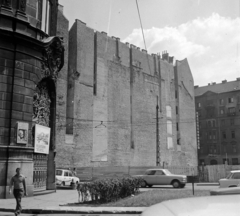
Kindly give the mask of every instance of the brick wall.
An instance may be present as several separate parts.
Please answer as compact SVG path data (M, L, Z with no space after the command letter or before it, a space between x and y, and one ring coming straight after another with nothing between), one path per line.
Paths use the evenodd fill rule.
M161 164L176 165L182 164L187 165L192 165L196 159L196 148L195 133L188 137L188 128L191 132L194 128L194 123L189 125L181 126L182 139L184 144L179 148L177 141L178 134L176 124L178 118L182 115L182 120L186 118L187 108L194 109L194 100L188 98L184 91L183 87L176 88L174 69L174 65L166 60L161 60L155 55L149 55L135 46L122 43L116 38L110 37L105 33L96 32L77 19L69 33L69 76L70 88L68 88L68 106L67 110L68 116L73 116L73 141L71 146L66 145L59 154L72 154L66 163L78 167L87 166L124 166L128 165L137 166L156 166L156 108L158 95L161 113L159 118L160 158ZM182 66L179 70L179 87L183 81L188 91L193 91L192 77L189 67ZM175 97L175 90L179 91L181 103L179 105L181 111L178 117L176 113L176 105L179 103ZM172 133L168 135L167 128L167 121L172 121ZM166 117L166 106L171 107L171 117ZM171 137L173 145L169 148L167 137ZM77 71L79 76L71 76Z

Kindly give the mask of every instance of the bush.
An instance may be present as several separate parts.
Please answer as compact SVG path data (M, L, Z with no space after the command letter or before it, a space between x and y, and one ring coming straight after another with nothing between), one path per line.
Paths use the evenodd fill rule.
M100 203L105 203L115 201L129 196L134 195L139 192L139 189L143 180L142 178L136 177L138 178L132 177L125 177L123 178L110 178L98 180L92 181L94 182L80 184L78 185L77 190L81 193L82 199L82 201L86 201L89 196L91 197L91 200Z

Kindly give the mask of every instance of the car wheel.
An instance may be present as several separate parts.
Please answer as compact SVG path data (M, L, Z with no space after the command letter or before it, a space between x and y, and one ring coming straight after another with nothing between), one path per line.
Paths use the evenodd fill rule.
M65 181L61 182L61 186L65 186L65 182L63 182Z
M172 186L175 188L179 188L180 186L180 182L176 180L172 182Z
M149 189L150 188L154 185L148 185Z
M148 184L144 181L141 182L141 187L146 187L147 185Z

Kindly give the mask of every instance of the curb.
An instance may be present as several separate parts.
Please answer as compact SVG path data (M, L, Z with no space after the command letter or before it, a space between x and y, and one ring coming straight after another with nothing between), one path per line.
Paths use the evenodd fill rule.
M24 209L23 208L22 213L33 214L66 214L64 213L73 214L140 214L142 213L144 209L140 210L127 210L123 211L119 210L92 210L86 210L64 209ZM8 209L0 208L0 211L5 212L14 212L14 209Z
M198 183L195 185L200 186L219 186L219 183Z

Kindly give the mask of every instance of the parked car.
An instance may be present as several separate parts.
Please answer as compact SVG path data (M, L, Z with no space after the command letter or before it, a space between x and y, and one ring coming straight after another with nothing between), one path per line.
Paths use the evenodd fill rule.
M79 178L75 176L74 175L70 170L64 169L56 169L56 183L57 185L66 186L71 186L73 184L77 184L79 182Z
M232 170L234 171L230 171L229 175L225 178L224 179L220 179L219 182L220 188L235 187L237 187L240 182L240 170Z
M221 188L219 188L216 189L210 190L210 194L213 195L229 195L240 194L240 186L235 187Z
M145 186L151 187L154 185L171 185L175 188L184 188L187 181L187 176L185 175L180 175L172 174L169 170L165 169L147 169L143 175L137 175L137 177L141 177L145 180L142 183L142 187L147 187Z
M142 212L141 216L157 216L161 215L166 216L235 216L239 215L240 211L240 204L239 206L240 199L240 195L227 195L225 196L208 196L188 198L179 199L175 199L167 201L162 202L154 205L147 208Z

